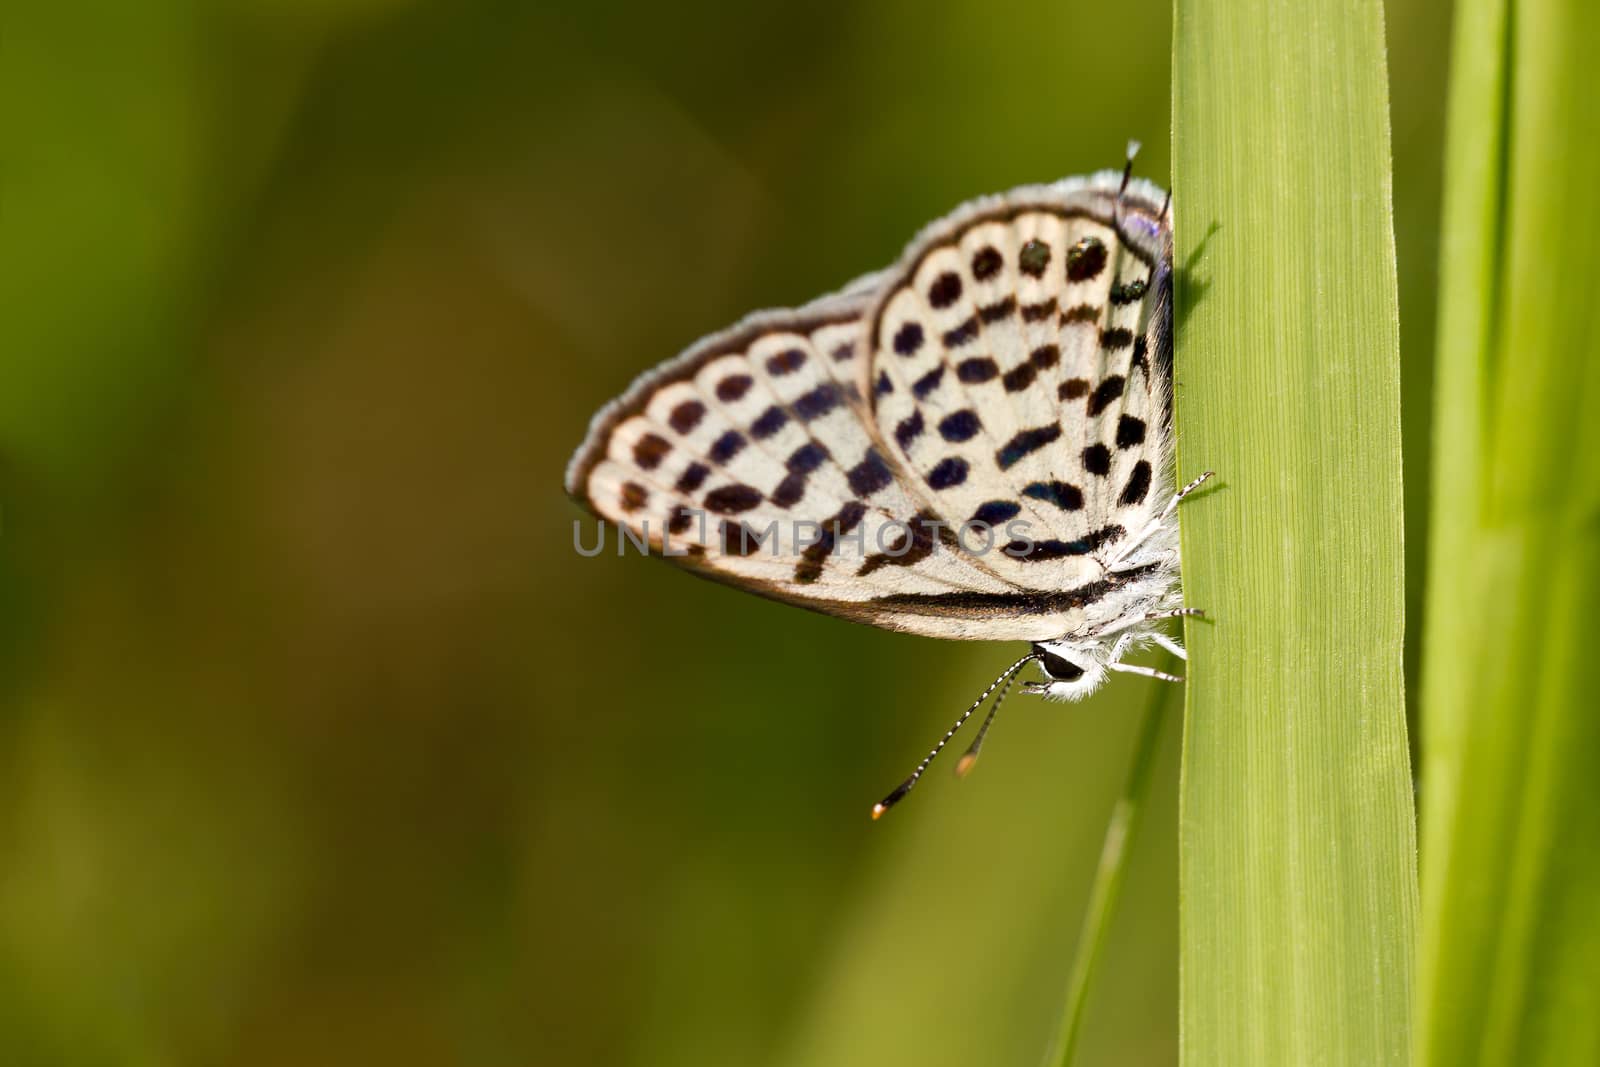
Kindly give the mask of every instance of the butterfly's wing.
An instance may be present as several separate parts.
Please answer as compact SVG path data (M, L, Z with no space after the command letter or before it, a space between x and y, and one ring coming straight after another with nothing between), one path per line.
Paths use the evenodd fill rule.
M597 415L567 474L569 493L690 570L770 597L891 629L952 638L1039 640L1061 635L1110 581L1099 565L1118 539L1074 520L1075 513L1107 515L1137 476L1137 461L1113 451L1101 484L1083 479L1080 463L1091 437L1115 443L1120 415L1161 417L1167 398L1149 353L1165 344L1171 305L1153 297L1169 287L1170 239L1157 194L1142 185L1118 204L1113 176L1027 189L970 205L925 231L896 267L799 309L758 313L649 373ZM1093 277L1067 281L1067 242L1100 233L1107 259ZM1145 355L1139 372L1133 347L1102 344L1101 328L1137 330ZM1111 299L1114 284L1143 277L1147 291L1120 303ZM1112 398L1104 384L1118 370L1135 386ZM1096 325L1072 316L1079 303L1101 309ZM995 374L980 379L969 360L992 359ZM1065 401L1077 376L1089 381L1091 393ZM1041 255L1029 241L1049 243L1051 255L1036 274ZM1083 508L1070 508L1069 484L1083 494ZM1138 509L1114 512L1130 531ZM988 539L973 518L995 527Z
M876 435L869 406L863 324L874 288L869 281L797 309L757 313L639 378L623 396L599 412L567 472L567 490L601 516L626 529L653 551L705 576L825 612L888 627L942 636L965 635L920 615L903 621L873 604L892 594L1003 594L1016 592L972 558L948 549L935 553L920 532L912 538L898 521L924 510ZM875 554L899 551L906 567L865 566Z
M1083 182L1024 189L969 205L925 231L880 293L868 326L873 367L889 383L875 395L874 417L892 458L931 494L936 511L954 526L993 526L996 548L983 559L998 578L1036 593L1040 603L1090 603L1109 592L1106 565L1164 507L1170 482L1171 228L1164 194L1142 182L1119 194L1121 176L1104 174ZM928 611L982 609L984 602L952 597L921 602ZM1054 637L1070 631L1078 619L1056 612Z

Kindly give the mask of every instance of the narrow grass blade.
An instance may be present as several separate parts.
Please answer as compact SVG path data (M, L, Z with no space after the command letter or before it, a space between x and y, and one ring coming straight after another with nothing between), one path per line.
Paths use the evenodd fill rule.
M1593 236L1600 228L1600 103L1590 73L1600 14L1594 5L1534 0L1467 0L1456 17L1442 250L1435 432L1435 474L1422 709L1424 785L1423 892L1415 1061L1421 1067L1485 1064L1556 1065L1600 1062L1600 778L1592 769L1600 738L1585 645L1600 587L1600 339L1593 303L1600 258Z
M1144 709L1126 781L1108 822L1095 877L1073 961L1060 1031L1045 1061L1046 1067L1071 1067L1082 1028L1085 1009L1098 971L1104 945L1116 912L1128 855L1141 823L1149 794L1162 728L1168 716L1167 709L1177 704L1178 691L1162 686L1154 686ZM1171 672L1177 658L1167 657L1171 661L1159 668Z
M1414 819L1403 701L1403 558L1398 332L1383 14L1378 0L1175 0L1173 165L1178 245L1177 427L1181 478L1215 469L1217 485L1183 505L1185 599L1210 617L1191 626L1181 818L1182 1056L1193 1065L1402 1064L1409 1054L1416 897Z

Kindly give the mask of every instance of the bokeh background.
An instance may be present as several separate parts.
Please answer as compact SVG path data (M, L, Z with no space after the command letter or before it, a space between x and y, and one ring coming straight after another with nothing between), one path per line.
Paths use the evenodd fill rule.
M997 5L415 2L384 0L7 4L0 50L0 1056L5 1064L1034 1064L1052 1035L1099 844L1150 683L1126 678L1082 706L1013 702L968 781L938 773L882 824L865 814L1015 650L893 636L743 596L634 556L578 559L560 473L591 412L641 370L754 307L797 303L891 260L917 227L972 195L1119 164L1127 138L1143 139L1140 173L1167 178L1170 9L1158 0ZM1412 546L1421 547L1447 9L1427 0L1397 0L1388 6ZM1179 729L1174 709L1082 1051L1083 1064L1176 1063L1176 790Z

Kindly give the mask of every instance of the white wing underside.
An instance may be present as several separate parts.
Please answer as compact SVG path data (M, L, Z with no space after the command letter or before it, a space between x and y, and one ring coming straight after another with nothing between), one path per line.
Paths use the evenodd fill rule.
M895 266L800 308L757 313L644 375L596 416L567 473L567 489L583 503L690 570L773 598L887 628L947 638L1048 640L1077 630L1136 593L1106 567L1170 497L1170 219L1161 190L1135 181L1119 199L1120 174L1107 173L974 201L924 230ZM1165 536L1150 547L1176 552Z

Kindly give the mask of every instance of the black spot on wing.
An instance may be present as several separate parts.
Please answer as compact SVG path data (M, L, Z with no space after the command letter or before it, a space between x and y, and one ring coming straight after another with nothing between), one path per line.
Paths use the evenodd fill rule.
M1025 562L1043 562L1063 558L1090 555L1106 544L1120 539L1126 535L1126 529L1119 525L1110 525L1099 530L1094 531L1079 539L1071 541L1052 539L1031 542L1014 541L1003 547L1009 556Z
M736 402L743 397L752 384L753 380L751 376L746 374L733 374L720 380L714 389L718 399L726 403Z
M1059 439L1061 435L1061 429L1058 424L1052 423L1045 426L1020 431L996 453L996 462L1002 470L1008 469L1030 454Z
M699 423L706 412L706 407L701 401L692 399L681 402L672 409L667 422L674 431L681 435L689 435Z
M1147 495L1151 484L1152 470L1148 461L1138 460L1119 498L1119 505L1132 506L1142 503Z
M983 306L979 311L979 317L984 324L992 324L1007 318L1016 313L1017 306L1015 296L1008 296L1003 299L994 303Z
M931 488L941 491L964 483L969 472L969 466L965 460L951 456L942 460L926 475L926 480Z
M970 521L976 523L982 523L993 526L1006 522L1018 515L1022 509L1015 502L1003 500L993 500L984 503L977 508Z
M789 420L788 413L782 408L775 405L768 407L751 425L750 430L751 436L758 440L765 440L780 431Z
M1087 409L1090 416L1097 416L1113 401L1121 397L1124 390L1125 380L1120 374L1104 379L1095 390L1088 403Z
M963 286L958 275L948 271L939 275L928 289L928 303L936 309L949 308L961 295Z
M1032 363L1024 362L1013 368L1004 375L1002 381L1007 392L1013 393L1023 391L1031 385L1037 376L1037 370Z
M1056 297L1032 304L1026 305L1022 308L1021 316L1024 322L1033 323L1043 321L1056 311L1058 304Z
M806 486L807 478L803 473L792 472L785 475L771 495L770 500L776 506L787 509L792 507L803 498Z
M991 380L999 374L998 365L993 358L985 356L969 358L956 365L956 375L963 384L978 384Z
M938 530L938 541L955 548L957 544L955 536L934 512L923 510L902 526L893 542L886 547L886 551L869 556L857 571L857 576L867 576L883 566L912 566L931 555L935 547L934 531Z
M1107 350L1115 350L1129 346L1133 340L1133 333L1127 328L1117 327L1102 331L1100 341L1101 347Z
M1130 369L1137 368L1142 369L1148 377L1150 370L1148 359L1148 342L1144 336L1140 336L1135 340Z
M1146 434L1146 425L1144 421L1134 416L1123 414L1119 419L1116 437L1116 444L1119 449L1125 449L1137 446L1144 442Z
M850 501L843 505L835 515L824 523L819 539L804 550L800 561L796 564L794 579L797 583L808 584L816 581L822 573L824 561L832 552L839 538L849 534L859 525L867 509L860 501Z
M839 392L837 384L833 382L823 382L799 397L792 404L794 412L804 421L809 422L822 417L834 409L839 404Z
M1083 496L1081 490L1076 486L1059 481L1033 482L1023 489L1023 494L1031 498L1047 502L1067 511L1077 511L1083 507Z
M903 450L908 450L910 445L924 432L925 424L922 411L919 407L909 416L901 420L894 431L896 441Z
M1127 531L1122 525L1111 524L1096 531L1089 533L1083 540L1089 544L1089 551L1093 552L1106 545L1122 539L1126 536Z
M758 490L751 486L740 483L736 483L720 487L707 494L704 503L707 510L721 514L737 514L751 509L759 505L764 498Z
M641 509L647 503L649 496L648 491L641 485L635 482L630 481L624 483L621 489L620 505L625 512L632 513Z
M818 468L829 456L827 449L815 442L810 442L796 449L786 461L786 468L790 473L808 474Z
M981 422L976 412L969 408L950 414L941 419L938 428L940 435L948 442L958 443L968 441L981 430Z
M913 322L906 322L896 333L892 342L894 351L903 356L909 356L915 354L921 347L924 341L924 331L920 324Z
M980 281L986 281L994 276L1002 267L1003 261L999 252L993 246L987 246L975 253L972 262L972 271L975 278Z
M1100 476L1109 475L1111 458L1109 449L1103 444L1097 443L1084 449L1082 455L1083 467L1090 473Z
M664 438L654 433L647 433L640 437L633 447L632 454L636 465L645 470L654 470L672 449L671 443Z
M950 330L945 332L942 337L943 344L948 348L960 347L972 341L977 337L979 330L978 316L974 315Z
M723 554L738 557L746 557L760 550L762 543L760 534L741 520L723 520L719 523Z
M681 474L674 487L677 492L684 494L696 492L703 484L710 473L710 467L695 460Z
M1069 281L1080 282L1091 280L1103 270L1107 260L1107 251L1103 242L1094 237L1086 237L1081 239L1068 249L1066 271Z
M721 465L726 463L743 450L747 443L746 438L737 431L730 429L718 437L712 444L709 450L709 458L715 463Z
M1142 279L1135 279L1125 283L1116 283L1111 287L1109 298L1114 305L1123 306L1134 303L1142 299L1147 289L1146 282Z
M945 371L945 364L941 363L939 365L919 378L912 386L914 396L919 400L924 399L937 388L941 381Z
M1063 400L1073 400L1081 398L1088 394L1089 384L1086 379L1074 378L1062 383L1058 388L1058 397Z
M869 448L863 459L846 474L850 489L857 497L867 497L889 485L893 479L890 469L875 448Z
M1025 243L1019 253L1018 260L1018 269L1023 273L1035 278L1041 278L1047 269L1051 259L1051 250L1045 242L1036 238Z
M1073 306L1063 313L1060 319L1060 325L1083 324L1094 324L1099 321L1101 314L1101 308L1085 303Z
M788 458L785 465L788 472L771 496L772 503L783 508L791 508L803 498L808 475L819 467L830 455L825 448L815 442L809 442L795 450Z
M799 369L807 361L807 355L804 350L797 348L791 348L768 358L766 362L766 368L769 374L775 377L785 376Z
M697 512L685 505L680 504L674 508L669 515L667 529L670 534L681 534L694 524Z

